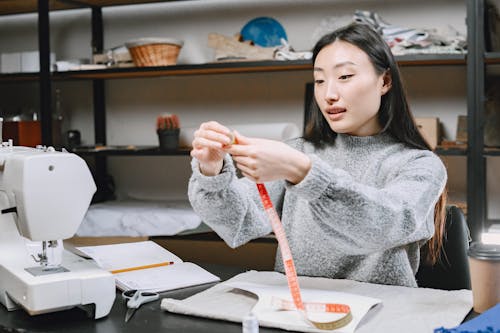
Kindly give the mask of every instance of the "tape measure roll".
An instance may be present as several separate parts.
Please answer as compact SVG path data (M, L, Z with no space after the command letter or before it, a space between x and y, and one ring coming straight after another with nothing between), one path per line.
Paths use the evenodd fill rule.
M275 298L272 303L277 309L288 310L298 310L302 315L304 319L318 329L327 330L337 329L345 326L351 322L352 318L352 314L349 306L345 304L331 303L304 303L302 299L296 271L293 259L282 223L274 207L264 184L256 184L266 213L270 221L279 245L285 270L287 280L293 303L289 301ZM339 319L327 322L321 322L310 319L308 313L320 312L342 313L346 314Z

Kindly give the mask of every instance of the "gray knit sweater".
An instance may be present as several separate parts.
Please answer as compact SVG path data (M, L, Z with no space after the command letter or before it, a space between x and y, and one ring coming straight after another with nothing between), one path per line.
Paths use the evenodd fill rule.
M400 143L387 134L364 137L358 137L340 134L334 144L323 149L317 149L302 139L296 139L289 142L291 146L307 154L313 162L310 171L299 184L293 185L283 180L265 183L284 225L298 275L353 279L366 282L407 286L416 286L415 276L419 263L419 247L434 234L434 206L447 181L446 170L440 159L431 151L411 149ZM188 195L195 212L233 248L272 231L264 211L255 184L245 178L238 179L231 158L227 155L220 175L210 177L200 174L198 160L192 160L193 173L189 183ZM278 249L275 267L278 271L284 272L281 256Z

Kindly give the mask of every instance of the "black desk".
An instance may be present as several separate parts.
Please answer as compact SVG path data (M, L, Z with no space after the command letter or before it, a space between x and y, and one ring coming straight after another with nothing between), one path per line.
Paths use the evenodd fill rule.
M197 332L216 332L241 333L242 329L241 324L174 314L161 310L160 306L161 298L166 297L183 299L213 286L213 283L208 285L198 286L162 293L160 300L145 304L139 308L129 322L125 324L124 319L127 308L121 297L121 292L117 292L116 299L110 313L107 317L96 320L88 317L85 311L79 308L35 316L28 315L24 310L8 311L0 305L0 332L47 332L84 333L95 332L104 333L139 332L143 333L150 332L186 333ZM243 268L217 265L200 265L209 271L219 276L222 281L245 271ZM285 332L280 330L260 327L260 333Z
M88 317L85 311L78 308L47 314L35 316L30 316L23 310L8 312L4 307L0 305L0 332L17 332L21 333L40 332L88 333L92 332L107 333L156 332L181 333L216 332L241 333L242 329L241 324L229 322L175 314L164 311L160 308L161 298L166 297L183 299L202 291L214 285L209 283L208 285L198 286L162 293L160 300L143 305L136 312L129 322L125 324L124 319L127 308L121 297L121 292L117 292L116 299L110 313L107 317L96 320ZM201 266L225 280L245 271L245 269L236 267L209 264L205 265L201 264ZM269 333L286 332L280 330L260 327L260 333ZM464 321L471 319L477 315L471 311Z

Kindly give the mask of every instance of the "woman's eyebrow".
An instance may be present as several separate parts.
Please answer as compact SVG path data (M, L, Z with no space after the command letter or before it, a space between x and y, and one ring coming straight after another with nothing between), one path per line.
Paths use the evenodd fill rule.
M340 62L335 64L333 67L335 69L351 65L355 65L357 64L351 61L343 61L345 62ZM324 71L323 68L319 67L314 67L313 70L315 72L320 72Z
M334 65L334 68L345 67L343 66L353 65L357 65L354 62L350 61L343 61L345 62L341 62Z

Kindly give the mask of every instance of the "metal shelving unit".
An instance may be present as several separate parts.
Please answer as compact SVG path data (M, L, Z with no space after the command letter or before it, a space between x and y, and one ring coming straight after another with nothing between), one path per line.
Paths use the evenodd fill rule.
M469 126L468 131L475 134L471 139L474 146L471 153L471 165L476 174L468 179L468 183L471 181L477 184L477 193L475 197L474 217L476 233L486 228L492 223L498 223L498 220L490 220L487 215L487 193L486 189L487 177L487 170L486 157L492 158L500 156L500 148L490 148L484 146L484 134L486 106L485 101L487 100L486 91L486 86L487 70L489 66L498 66L500 63L500 52L491 52L487 50L486 31L487 12L488 0L468 0L468 5L474 20L471 25L473 25L474 35L473 43L474 59L471 59L471 68L474 72L474 82L470 82L475 86L468 91L469 96L473 93L474 101L473 107L475 112L471 115L473 118L473 124ZM474 193L470 193L472 198Z
M113 79L197 75L226 74L311 70L309 61L265 61L226 63L214 63L142 68L113 68L101 70L72 71L50 73L49 68L49 38L50 34L49 11L79 8L91 8L92 48L95 53L103 51L103 21L102 8L108 6L127 5L169 1L152 0L2 0L0 4L0 15L38 12L39 21L40 73L0 74L0 82L40 81L40 109L42 125L42 143L48 145L52 144L51 103L51 82L55 80L92 80L93 88L93 107L95 134L95 142L105 146L106 141L105 93L104 80ZM438 54L408 55L396 57L400 66L467 66L467 90L468 140L467 147L438 147L435 153L448 156L467 156L467 194L468 220L472 238L476 240L485 224L486 214L486 156L500 156L500 149L484 149L483 130L485 64L500 64L500 53L486 53L484 39L484 0L467 0L468 54ZM109 149L96 151L92 149L78 151L81 155L95 156L97 174L104 175L106 171L106 160L108 156L124 156L187 155L189 151L162 152L155 148L145 149Z
M486 157L500 156L500 148L485 148L484 143L485 109L486 94L485 83L487 66L500 64L500 52L486 52L485 28L486 0L467 0L468 44L468 58L467 62L468 80L468 134L468 143L469 149L467 165L467 184L468 222L473 240L480 240L480 234L492 221L488 220L487 214L486 171Z

